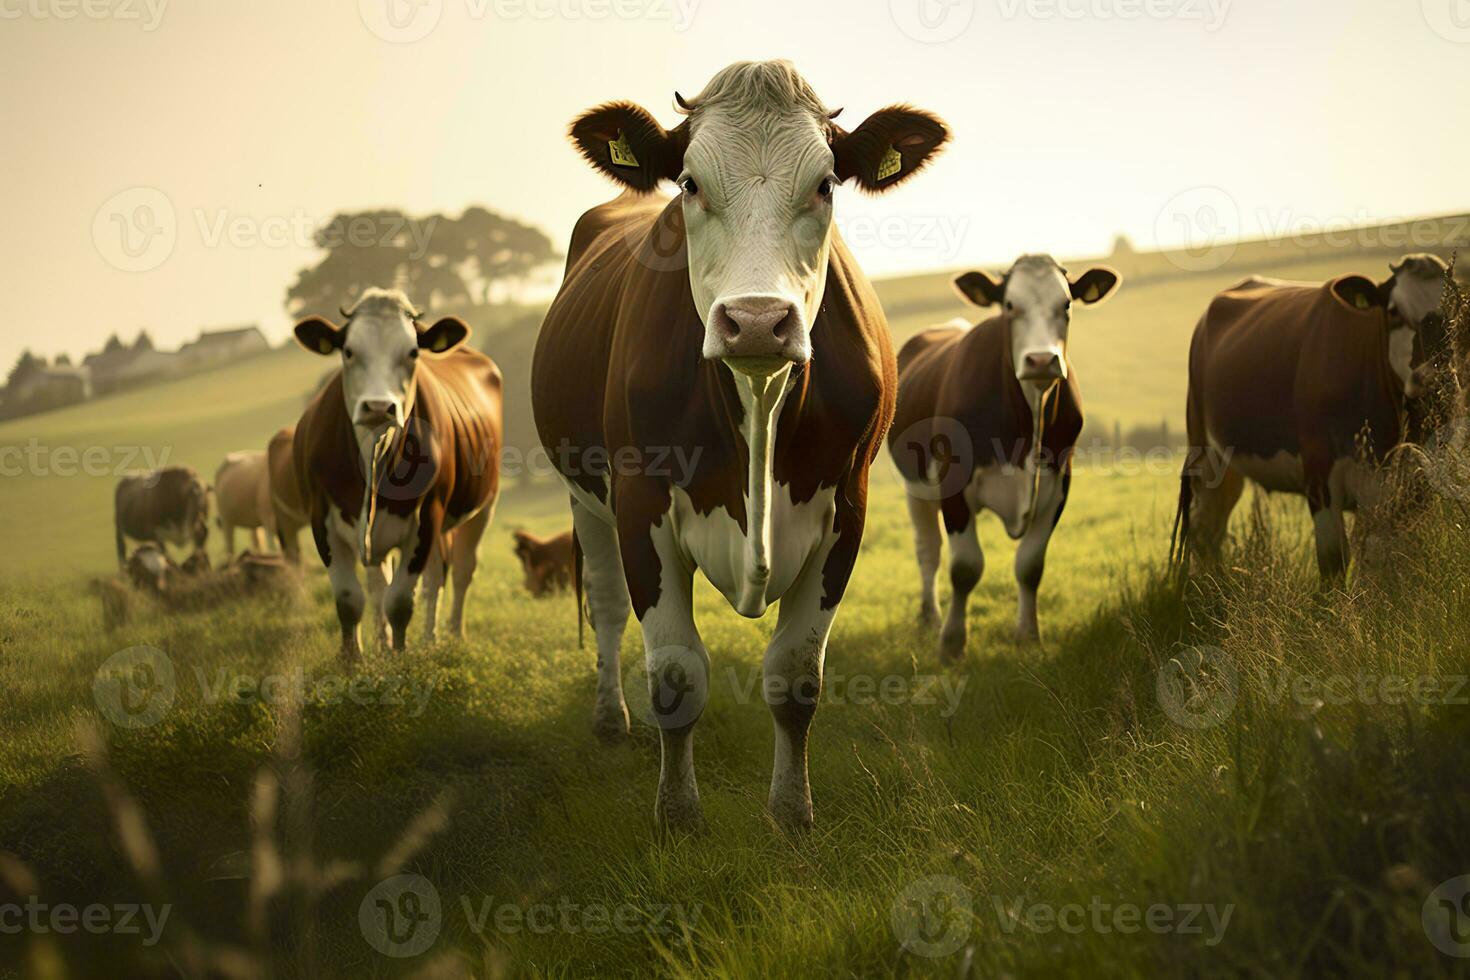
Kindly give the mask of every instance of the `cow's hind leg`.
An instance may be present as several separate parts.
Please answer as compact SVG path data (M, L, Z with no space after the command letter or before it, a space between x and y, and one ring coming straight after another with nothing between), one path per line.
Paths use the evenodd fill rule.
M584 553L583 578L597 650L598 683L592 730L605 742L616 742L626 737L629 730L628 714L622 687L620 650L631 606L615 527L574 498L572 508L575 531Z
M940 617L936 589L936 580L942 557L943 540L941 531L939 502L922 496L922 489L917 496L911 489L907 496L908 507L915 538L915 548L921 589L919 619L925 626L934 627L938 625Z
M1324 480L1316 488L1309 479L1308 502L1313 517L1316 555L1323 587L1339 585L1345 577L1349 558L1349 550L1344 516L1342 487L1330 485L1337 482Z
M789 827L810 827L813 821L807 757L808 735L821 693L825 651L837 608L822 608L826 589L824 576L825 562L813 561L781 602L777 626L764 660L764 695L773 717L775 744L772 778L768 802L769 811L779 824Z
M1205 450L1191 474L1193 499L1191 509L1188 547L1208 569L1219 564L1230 517L1244 490L1244 477L1220 454L1212 450Z
M464 619L467 594L477 571L480 544L492 520L495 506L493 501L473 518L454 532L451 553L454 595L449 627L451 635L458 640L465 637Z
M980 581L984 570L984 557L979 540L976 515L966 511L963 525L956 519L947 517L952 595L948 614L940 636L940 657L942 661L953 662L963 659L965 653L967 628L967 605L969 597Z

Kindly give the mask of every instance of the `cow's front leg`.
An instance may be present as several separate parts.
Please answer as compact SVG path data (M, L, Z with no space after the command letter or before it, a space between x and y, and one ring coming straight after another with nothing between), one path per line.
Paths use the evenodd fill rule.
M629 733L629 719L622 686L620 650L630 610L630 601L615 528L608 520L574 498L572 508L575 531L584 553L583 578L587 603L597 649L598 682L593 721L593 732L606 744L623 740Z
M1037 596L1044 572L1047 547L1065 506L1070 487L1070 472L1047 478L1056 481L1052 485L1055 489L1037 509L1031 526L1024 534L1016 552L1014 570L1019 592L1016 638L1021 642L1039 642L1040 637L1037 610Z
M826 646L837 608L822 608L825 594L824 561L813 560L780 604L778 623L764 660L763 694L773 716L775 744L773 770L767 808L779 825L790 827L811 827L813 819L807 760L808 733L820 697Z
M352 532L333 521L329 527L320 519L312 528L328 572L342 633L341 653L345 661L352 662L361 657L359 626L365 610L365 595L357 573L357 552Z
M660 731L661 765L655 816L661 828L700 831L704 824L694 766L694 729L708 703L710 660L693 620L692 597L693 570L684 563L667 522L651 531L658 568L640 568L640 574L650 574L649 582L632 583L635 605L642 606L638 599L652 599L652 594L644 596L640 587L658 581L657 599L640 617L645 644L647 679L652 717ZM625 560L632 549L624 549ZM634 559L647 561L645 554Z
M367 603L370 619L371 636L379 648L385 650L389 647L389 632L388 623L385 613L385 599L390 573L387 561L379 563L365 563L365 576L367 584Z
M980 582L984 569L984 556L979 542L976 515L970 512L967 505L946 500L944 512L950 556L950 575L952 591L949 610L940 638L940 657L942 661L951 662L961 660L965 655L967 626L967 605L970 594Z
M939 502L924 495L927 489L926 484L909 487L907 499L915 540L915 549L921 587L919 619L922 624L931 628L938 625L940 617L935 583L942 556L943 539L941 533Z

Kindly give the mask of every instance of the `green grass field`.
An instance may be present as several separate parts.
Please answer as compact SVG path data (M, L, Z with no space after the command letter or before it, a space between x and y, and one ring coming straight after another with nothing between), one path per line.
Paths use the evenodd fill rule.
M863 555L832 639L810 752L817 828L788 836L764 815L773 736L757 673L771 623L740 620L707 586L699 592L700 625L715 665L710 707L699 725L696 757L709 834L666 840L653 827L658 737L638 720L629 743L606 749L591 735L594 654L578 648L572 598L529 600L510 553L510 527L553 532L567 526L563 497L550 487L511 490L486 541L468 619L469 640L374 657L349 677L340 670L329 589L315 562L299 597L247 600L202 612L165 613L137 602L131 622L109 633L87 581L112 572L111 471L134 446L211 473L224 452L259 445L295 415L324 362L287 350L203 376L0 427L0 446L106 448L92 475L68 475L64 458L0 480L0 534L8 545L0 614L0 977L224 976L230 964L281 977L1453 976L1469 973L1467 740L1470 661L1463 513L1453 501L1436 504L1366 556L1346 590L1318 593L1300 501L1243 504L1229 573L1179 590L1163 576L1178 465L1082 468L1050 554L1041 603L1043 647L1014 645L1013 547L991 520L983 528L989 568L973 599L969 659L961 668L940 669L933 638L916 627L917 584L900 484L880 463ZM1188 335L1204 301L1235 274L1148 284L1076 317L1073 349L1089 409L1112 420L1178 423ZM93 690L101 664L137 646L174 672L154 724L129 729ZM10 930L6 901L48 908L148 905L160 927L55 930L56 918ZM260 695L261 680L301 676L307 694ZM895 318L898 337L963 310ZM628 631L628 689L637 688L640 637ZM287 788L276 808L263 801L263 770ZM109 762L85 747L97 729ZM1288 272L1325 277L1325 265Z

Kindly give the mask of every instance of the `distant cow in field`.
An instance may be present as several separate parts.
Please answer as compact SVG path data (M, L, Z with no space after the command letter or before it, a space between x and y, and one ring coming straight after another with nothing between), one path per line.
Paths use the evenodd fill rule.
M1217 295L1196 328L1190 352L1187 421L1190 452L1182 475L1175 550L1181 561L1193 553L1209 564L1217 560L1231 513L1248 478L1266 490L1304 495L1314 519L1318 568L1325 581L1344 575L1349 560L1343 513L1374 502L1381 488L1377 465L1403 437L1404 414L1411 401L1424 393L1425 376L1449 349L1441 307L1448 266L1434 255L1411 255L1392 265L1390 278L1380 284L1356 274L1318 285L1251 278Z
M1083 424L1079 383L1067 352L1073 303L1095 304L1115 291L1120 277L1110 269L1095 267L1073 280L1050 255L1023 255L1000 280L978 271L959 276L954 284L964 298L981 308L998 307L997 314L972 327L964 323L924 331L907 342L899 353L899 392L896 420L889 436L889 450L905 482L920 574L922 621L933 626L939 618L935 584L943 543L941 524L949 543L952 596L940 640L941 659L959 660L966 647L966 605L985 568L975 520L984 509L995 512L1012 540L1019 540L1014 573L1019 587L1018 640L1039 640L1037 601L1049 541L1070 492L1072 455Z
M296 430L293 426L278 431L270 441L267 452L267 460L270 503L276 536L282 552L292 563L299 565L302 560L299 537L301 530L310 526L310 513L303 496L293 460L293 446Z
M215 474L214 493L218 524L224 538L227 558L233 559L235 553L234 538L236 529L251 530L255 551L267 551L267 542L274 541L276 536L266 453L261 451L230 453Z
M205 483L193 469L185 466L173 466L143 474L125 476L115 491L115 541L119 567L127 566L127 540L157 545L166 555L166 544L202 552L208 540L209 492Z
M827 640L857 556L865 522L869 472L893 413L895 365L883 309L832 222L839 185L851 181L868 194L887 191L919 172L949 137L940 119L905 106L882 109L849 133L788 63L735 64L717 75L698 98L680 102L686 121L667 132L642 107L619 101L591 110L574 122L570 136L593 167L628 189L624 195L584 214L572 234L565 280L540 332L532 373L537 429L569 490L599 655L594 731L610 742L627 734L619 647L631 607L642 626L653 709L660 729L662 764L655 814L662 825L698 827L703 821L694 769L693 731L708 699L709 658L693 617L692 578L699 569L741 615L757 619L779 601L779 619L765 658L765 693L776 731L769 811L784 825L812 823L806 741L819 696ZM648 194L664 180L678 184L677 199Z
M450 630L462 637L465 597L476 570L478 545L490 522L498 493L502 422L502 382L499 370L488 357L463 345L471 330L452 316L422 328L419 313L401 292L370 288L348 312L341 327L319 316L304 320L294 328L299 343L313 354L341 358L342 369L311 402L296 429L292 456L316 544L333 586L345 657L354 658L362 651L357 629L370 600L376 634L402 652L414 610L414 590L423 578L426 640L435 639L439 594L452 564L455 593ZM368 598L356 573L359 561L367 568ZM401 557L389 583L387 562L395 550Z
M526 531L514 531L515 553L521 562L525 575L525 587L533 596L542 597L570 588L573 583L575 556L574 536L572 530L547 538L540 538Z

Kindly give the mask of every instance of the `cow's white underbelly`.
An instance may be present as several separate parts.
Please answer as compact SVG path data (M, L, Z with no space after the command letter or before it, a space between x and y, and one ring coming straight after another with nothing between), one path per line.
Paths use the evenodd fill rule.
M672 520L675 539L688 560L702 571L714 587L743 615L759 617L767 606L785 594L832 534L835 514L835 488L823 488L809 501L794 503L790 488L776 482L771 503L771 545L769 554L770 576L762 597L742 608L742 592L752 576L746 565L748 552L746 534L723 507L704 515L695 510L686 492L676 487L668 517Z
M1009 537L1019 539L1029 528L1033 515L1049 506L1061 489L1061 473L1043 467L1038 481L1034 469L999 464L976 470L964 492L965 501L974 514L984 510L992 511L1001 521Z

